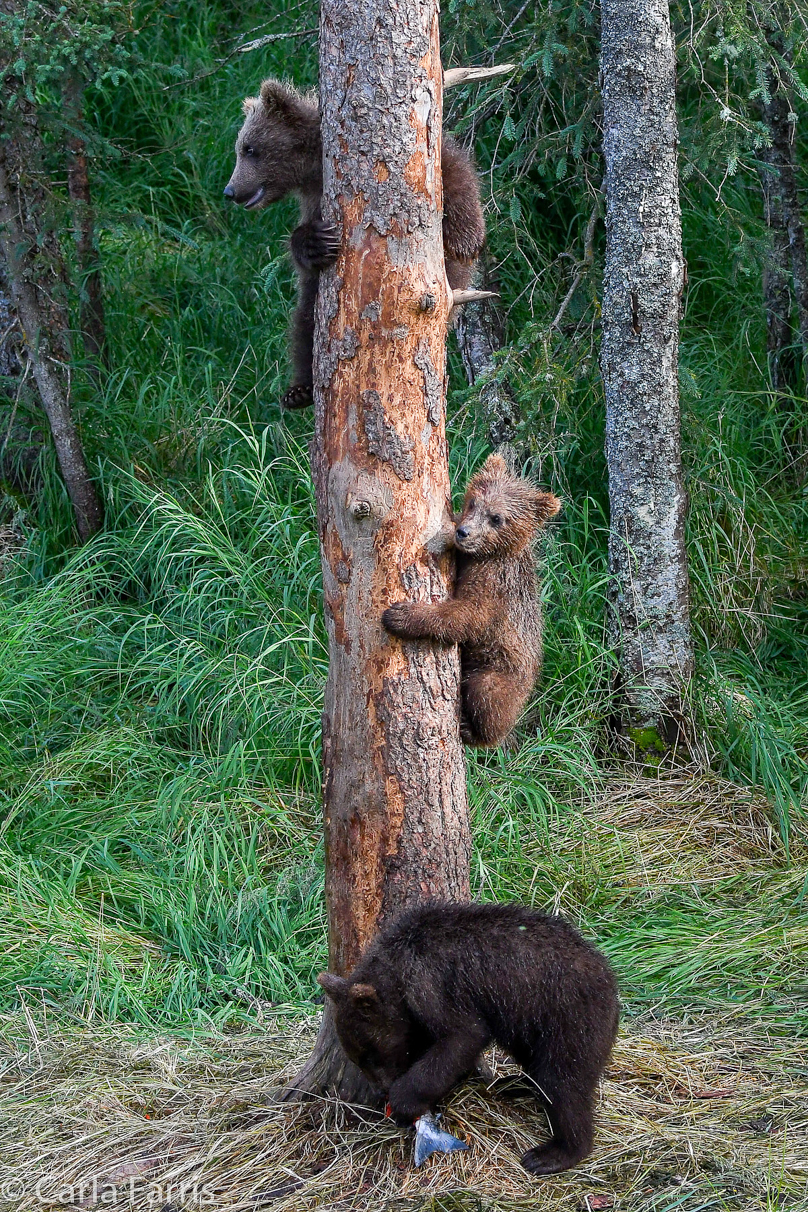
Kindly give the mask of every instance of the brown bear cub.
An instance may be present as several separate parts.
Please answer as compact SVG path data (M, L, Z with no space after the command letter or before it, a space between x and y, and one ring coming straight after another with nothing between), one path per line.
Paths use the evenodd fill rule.
M405 912L373 941L348 979L322 972L317 979L333 1002L336 1032L347 1055L385 1095L397 1123L408 1124L432 1109L460 1081L474 1071L484 1049L494 1041L524 1069L550 1120L552 1139L522 1156L522 1165L534 1174L553 1174L579 1163L593 1148L593 1098L616 1036L619 1009L615 977L605 958L566 921L519 906L431 903Z
M552 494L540 492L532 484L512 474L502 456L492 455L471 479L453 537L457 558L455 596L439 603L399 602L385 610L381 620L389 632L406 639L428 639L461 645L462 702L461 735L466 744L476 746L498 745L514 726L539 676L542 654L542 621L532 542L539 528L559 511L562 503Z
M302 94L275 79L264 80L258 97L247 98L243 104L245 120L236 140L236 165L224 195L247 209L259 209L294 192L300 204L301 222L291 236L291 251L299 279L298 301L292 325L293 382L281 401L286 408L302 408L312 403L312 373L314 310L320 271L336 262L340 242L336 229L322 220L322 148L317 97ZM486 235L477 174L469 155L450 138L443 139L442 168L444 201L443 238L448 281L453 290L469 287Z

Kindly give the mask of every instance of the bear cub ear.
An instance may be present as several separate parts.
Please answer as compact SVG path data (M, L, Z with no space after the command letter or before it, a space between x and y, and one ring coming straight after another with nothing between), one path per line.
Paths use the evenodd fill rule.
M512 473L505 458L501 454L496 453L489 455L482 467L482 471L488 475L498 478L505 478L512 474Z
M316 109L292 87L276 79L270 78L263 81L260 90L260 99L267 114L286 124L293 130L305 133L312 124L318 126L318 118Z
M350 998L357 1006L364 1007L368 1007L372 1004L378 1002L378 995L376 990L373 986L365 984L358 983L350 986Z
M557 515L562 507L562 501L554 495L550 493L538 493L535 502L535 509L537 518L540 525L543 525L553 517Z
M331 999L336 1002L344 1002L348 997L357 1008L368 1008L379 1000L376 989L371 985L359 983L351 984L348 979L326 972L321 972L317 977L317 981Z
M344 1000L347 994L349 983L347 979L327 972L321 972L316 979L320 985L331 999L337 1002Z

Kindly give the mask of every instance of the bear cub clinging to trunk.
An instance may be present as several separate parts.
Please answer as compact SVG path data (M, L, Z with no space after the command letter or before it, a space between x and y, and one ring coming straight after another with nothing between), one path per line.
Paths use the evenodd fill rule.
M461 735L466 745L491 746L499 744L513 728L539 676L542 653L542 622L532 542L538 529L561 509L561 500L513 474L501 455L491 455L470 481L453 537L457 556L455 597L439 603L398 602L384 611L381 622L389 632L406 639L428 638L461 645Z
M298 301L292 325L293 382L281 401L286 408L302 408L312 403L312 373L314 313L320 271L335 263L340 246L336 229L322 220L321 203L323 185L320 122L317 100L273 79L266 79L261 86L260 96L247 98L243 104L245 120L236 140L236 165L224 195L247 209L259 209L294 192L300 202L301 222L291 236L291 252L299 277ZM452 290L471 286L475 264L484 244L485 226L477 174L469 155L449 137L443 139L441 164L444 196L443 237L447 277Z
M594 1095L617 1033L618 1007L616 980L605 958L567 922L517 905L431 904L405 912L373 941L348 979L322 972L317 979L334 1004L335 1029L346 1054L386 1096L396 1121L406 1125L431 1109L462 1079L473 1072L484 1049L493 1041L513 1057L530 1078L550 1120L552 1139L522 1156L522 1165L534 1174L555 1174L580 1162L592 1150Z

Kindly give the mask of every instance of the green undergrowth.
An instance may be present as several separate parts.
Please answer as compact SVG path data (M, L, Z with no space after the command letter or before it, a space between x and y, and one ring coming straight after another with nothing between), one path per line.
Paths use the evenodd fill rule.
M77 370L74 397L90 459L104 491L107 530L79 552L71 546L70 510L49 453L41 459L39 492L25 501L9 491L1 511L17 538L0 552L0 1010L34 998L71 1015L188 1029L254 1020L257 1006L309 1006L325 956L322 849L318 819L320 711L326 664L317 540L307 450L312 418L279 413L293 275L283 248L295 216L292 203L247 215L222 204L243 97L271 72L313 84L317 50L311 36L271 44L217 66L239 32L266 30L264 11L171 4L141 6L136 43L147 69L92 98L92 117L114 151L94 163L111 366L98 386ZM491 252L510 314L498 370L514 383L536 453L530 471L565 499L564 511L541 545L546 645L543 685L511 748L468 758L475 894L563 910L601 942L618 969L627 1008L676 1013L706 1005L762 1015L773 1025L799 1026L808 949L804 808L808 786L807 493L788 463L788 424L765 386L756 195L729 180L719 201L697 176L685 183L683 209L690 282L683 325L681 386L690 511L688 537L698 662L692 695L695 764L729 782L708 782L654 828L654 809L674 771L660 770L658 795L647 797L648 829L623 822L609 807L615 788L654 770L625 769L608 744L615 666L605 635L608 511L597 356L601 227L595 238L595 266L568 305L572 333L547 334L569 285L590 208L569 184L580 170L572 154L555 190L528 167L514 181L502 111L477 122L477 155L486 172ZM484 428L455 352L450 350L451 475L457 492L487 450ZM706 803L716 820L732 817L737 787L753 788L755 827L689 846L690 829ZM272 32L310 29L317 21L309 5L279 4Z

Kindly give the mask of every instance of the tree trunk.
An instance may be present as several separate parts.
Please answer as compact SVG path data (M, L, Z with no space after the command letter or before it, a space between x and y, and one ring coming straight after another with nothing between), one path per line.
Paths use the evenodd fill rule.
M762 118L770 133L771 145L761 153L765 222L771 233L771 244L763 281L767 326L767 351L773 390L781 396L804 390L808 363L808 259L797 185L797 169L794 146L795 128L789 120L791 104L785 87L772 69L767 74L768 99L761 106ZM789 58L781 31L769 28L765 31L768 43L774 54L781 58ZM796 310L797 332L793 329L792 314Z
M20 366L17 349L17 322L9 287L4 261L0 257L0 378L13 378L19 374Z
M0 251L5 261L12 299L22 334L25 355L29 360L51 431L61 471L73 505L79 537L84 541L102 526L101 506L88 472L80 440L72 418L62 372L66 351L67 320L54 291L37 279L37 233L29 230L33 208L26 206L17 189L17 172L12 176L8 166L9 150L16 150L18 163L24 163L28 149L22 138L18 146L11 140L0 146ZM26 134L32 139L36 137L30 130Z
M769 162L761 170L765 222L771 236L763 271L763 293L767 338L767 358L773 392L783 401L798 389L799 377L792 320L792 300L789 243L778 179ZM773 147L766 150L768 155L773 151Z
M601 53L607 238L604 280L601 363L606 399L606 447L611 515L609 554L611 589L610 623L619 652L622 727L641 750L661 749L679 738L684 717L683 694L692 674L693 660L689 613L689 585L684 536L686 500L682 474L678 385L678 323L684 277L678 185L675 92L675 56L667 0L603 0Z
M472 386L481 378L485 379L479 390L479 400L487 428L489 442L493 449L501 451L503 447L512 453L515 462L523 464L529 452L526 444L517 438L521 417L518 403L508 381L493 377L494 355L502 346L502 334L500 321L492 298L465 304L455 322L454 330L467 379ZM482 289L493 289L484 270L480 284Z
M442 93L437 0L367 0L362 5L322 0L320 36L320 100L324 157L324 218L338 225L343 247L336 269L322 274L316 311L314 468L330 657L323 717L324 809L330 969L348 974L377 929L405 908L429 898L468 900L470 847L463 753L459 735L459 660L457 650L424 641L404 643L385 634L380 621L384 607L398 600L442 600L451 589L452 567L443 538L451 522L444 397L445 343L450 298L442 252L440 160ZM314 1054L295 1084L296 1091L336 1092L345 1100L376 1104L379 1098L341 1053L327 1011Z
M83 87L80 77L72 72L66 79L64 90L66 114L71 130L68 140L68 187L72 210L77 253L80 327L83 335L85 354L98 364L103 358L105 327L100 267L94 240L94 214L92 206L86 146L79 133L83 119Z

